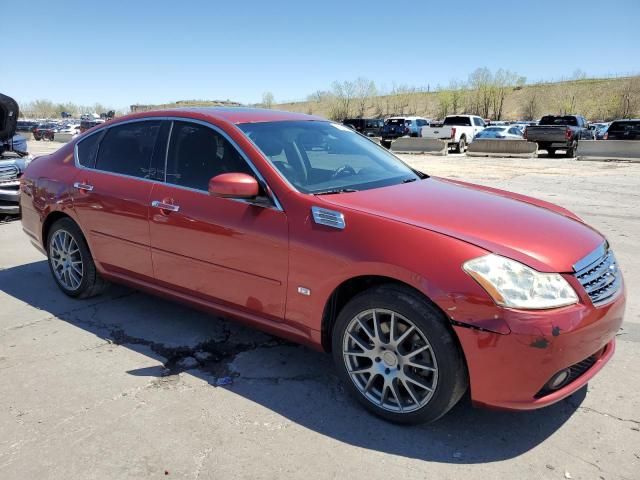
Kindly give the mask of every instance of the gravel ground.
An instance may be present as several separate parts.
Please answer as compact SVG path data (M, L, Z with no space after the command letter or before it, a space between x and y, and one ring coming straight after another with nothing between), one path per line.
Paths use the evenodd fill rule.
M434 478L601 479L640 479L640 296L634 292L639 283L640 164L583 162L561 159L470 159L463 156L435 157L406 155L405 160L430 174L461 179L536 196L572 209L608 236L624 270L629 296L626 317L613 360L587 387L563 402L536 412L510 413L473 409L465 400L437 424L414 427L398 427L369 416L346 394L334 373L329 357L179 305L121 287L112 287L104 296L82 301L68 299L55 287L44 258L29 243L18 222L0 224L0 370L4 376L0 388L0 479L212 478ZM59 145L32 141L32 153L40 154Z

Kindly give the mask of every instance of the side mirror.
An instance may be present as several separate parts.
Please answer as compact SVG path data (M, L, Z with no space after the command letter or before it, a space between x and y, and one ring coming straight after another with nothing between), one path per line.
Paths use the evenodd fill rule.
M226 173L215 176L209 180L208 190L211 195L224 198L251 199L256 197L259 192L259 185L255 178L247 174L241 173Z

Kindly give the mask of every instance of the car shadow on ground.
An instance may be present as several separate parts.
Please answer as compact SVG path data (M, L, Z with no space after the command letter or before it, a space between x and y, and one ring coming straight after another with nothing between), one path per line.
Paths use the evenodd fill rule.
M13 298L5 299L3 330L30 322L5 314L17 310L28 317L31 308L38 309L106 340L142 353L158 361L158 366L135 369L121 374L154 377L165 377L184 372L209 382L213 388L224 388L315 432L355 446L395 455L437 462L467 464L490 462L513 458L537 446L561 427L573 414L585 398L585 387L571 397L548 408L531 412L502 412L472 408L466 397L446 416L434 424L409 427L390 424L370 415L347 394L334 372L331 357L180 305L118 286L113 286L103 295L85 301L67 298L55 285L45 260L0 270L0 291ZM43 312L35 312L40 319ZM30 306L20 305L18 300Z

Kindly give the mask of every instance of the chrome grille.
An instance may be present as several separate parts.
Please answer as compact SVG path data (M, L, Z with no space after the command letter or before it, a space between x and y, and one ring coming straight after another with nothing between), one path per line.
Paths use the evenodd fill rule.
M18 177L19 170L17 166L13 165L0 165L0 181L4 181L13 180Z
M606 250L605 254L596 260L575 273L575 276L584 288L594 305L600 305L613 298L620 288L621 284L621 273L619 270L615 256L612 250Z

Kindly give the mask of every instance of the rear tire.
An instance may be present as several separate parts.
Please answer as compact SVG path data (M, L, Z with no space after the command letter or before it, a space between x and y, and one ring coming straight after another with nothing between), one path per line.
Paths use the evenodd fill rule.
M48 232L46 248L48 256L48 261L51 272L58 286L66 295L76 298L90 298L103 292L108 284L98 273L94 262L85 239L80 229L74 221L69 218L64 218L55 222Z
M565 156L568 158L573 158L575 157L575 153L577 149L577 142L574 142L571 147L572 148L567 149L566 152Z
M455 153L464 153L466 149L466 141L465 137L462 137L459 141L457 145L454 150Z
M465 361L454 335L448 327L446 318L435 306L419 294L405 287L388 284L366 290L349 301L339 314L332 335L333 357L340 376L346 387L369 411L386 420L404 424L414 424L434 421L446 414L460 399L468 387L468 376Z

